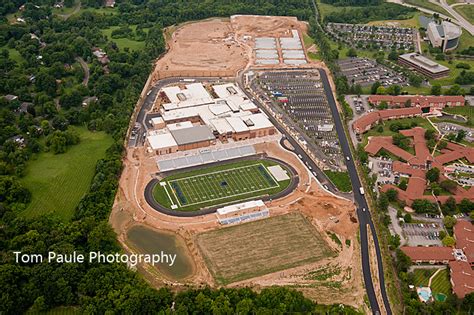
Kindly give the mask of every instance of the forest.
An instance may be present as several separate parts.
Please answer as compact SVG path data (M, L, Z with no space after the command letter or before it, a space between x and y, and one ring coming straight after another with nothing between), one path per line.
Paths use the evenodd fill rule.
M107 221L113 202L122 168L123 142L130 116L151 68L153 60L165 51L162 27L185 21L213 16L226 16L236 13L251 13L296 15L306 20L311 13L305 1L288 1L283 5L277 1L121 1L116 14L99 14L92 9L102 7L102 1L82 1L83 7L90 8L65 20L53 14L51 8L55 1L48 0L29 2L22 8L21 15L25 22L11 24L6 16L18 11L25 1L7 0L0 5L0 95L7 95L0 98L0 252L2 258L0 264L0 313L5 314L33 313L44 312L61 306L73 311L88 313L199 313L203 314L306 313L357 314L355 310L349 307L319 305L307 299L299 292L286 288L267 288L258 293L246 288L212 290L205 287L177 293L169 288L153 289L140 275L121 264L27 264L15 262L13 251L43 254L52 251L64 253L98 251L105 253L121 251L114 232ZM79 139L69 126L85 126L91 131L103 131L113 136L114 144L106 150L106 157L98 161L90 189L77 206L73 219L66 223L53 216L26 217L21 214L31 200L31 192L20 184L29 161L40 152L66 153L70 146L78 145ZM139 33L145 48L139 50L121 49L100 31L109 27L134 24L147 31ZM88 83L84 84L85 73L78 62L81 58L89 65ZM99 48L107 54L108 61L105 65L94 54ZM126 36L128 31L123 27L114 37Z

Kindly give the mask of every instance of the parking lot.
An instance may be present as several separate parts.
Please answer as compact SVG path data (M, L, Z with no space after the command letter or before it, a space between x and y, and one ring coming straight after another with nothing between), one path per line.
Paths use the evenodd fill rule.
M325 96L321 81L317 72L305 71L273 71L262 73L259 77L260 86L270 97L273 103L280 107L304 132L321 150L326 156L328 160L342 160L342 156L330 109Z
M408 80L400 73L398 73L384 66L379 64L375 61L367 58L347 58L338 60L337 62L343 75L346 76L349 84L354 85L358 84L364 87L371 85L378 80L385 87L396 84L402 86L409 86Z
M369 157L369 168L371 168L372 173L377 175L377 185L391 184L395 183L396 185L399 181L400 177L393 174L392 167L393 162L391 159L383 157L376 157L378 158Z
M443 228L440 223L403 223L402 226L403 231L408 241L408 246L422 246L439 245L443 245L439 237L439 232L443 230Z
M415 28L411 28L387 26L380 26L357 24L335 23L328 23L327 28L329 32L336 40L341 41L351 46L356 46L359 48L374 49L381 48L386 50L397 49L397 50L404 49L408 51L412 51L417 37L417 31Z

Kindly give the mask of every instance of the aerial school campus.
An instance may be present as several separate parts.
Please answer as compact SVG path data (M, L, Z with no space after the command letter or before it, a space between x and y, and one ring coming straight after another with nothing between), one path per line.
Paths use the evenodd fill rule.
M273 313L378 314L471 314L474 307L474 106L474 28L470 0L404 0L393 3L376 0L341 0L238 1L69 0L57 2L53 0L4 0L0 6L1 77L0 92L0 253L1 313L147 313L240 314ZM85 257L89 252L110 258L83 263L63 261L64 256ZM17 256L62 257L51 262L18 260Z
M143 241L136 236L137 229L149 229L172 237L172 242L180 243L177 261L181 259L183 272L176 274L158 269L160 282L175 285L197 284L262 287L277 285L294 286L322 303L337 302L359 307L363 304L362 272L359 265L360 249L356 237L358 227L356 210L346 193L339 193L320 169L319 161L326 161L328 170L338 172L345 170L344 157L340 148L330 109L325 91L332 88L321 77L322 63L309 60L302 38L307 32L307 24L292 17L248 16L232 16L229 20L214 18L177 27L170 39L167 54L157 62L143 95L142 106L137 108L130 130L125 165L111 220L122 233L119 238L131 249L143 250ZM312 141L309 134L293 139L300 125L290 121L292 114L316 129L311 132L319 137L317 142ZM273 106L286 103L291 100L295 109L291 112L276 112ZM199 47L200 54L187 55L187 51L196 51ZM223 51L212 56L211 51ZM148 271L155 277L157 272ZM305 146L303 136L308 138Z
M390 270L388 280L384 275L383 264L390 254L381 247L375 231L387 236L396 261L412 261L403 272L422 277L402 281L403 289L423 303L444 302L450 296L464 297L474 291L472 267L474 232L467 216L473 210L474 196L472 177L474 158L472 116L468 98L463 96L387 95L386 90L397 84L410 86L406 74L369 61L352 57L338 61L340 70L355 85L369 86L377 81L376 95L347 95L345 99L334 100L336 86L325 63L315 57L315 45L307 42L308 24L291 17L253 16L234 15L227 19L210 19L174 27L167 40L168 52L155 63L130 124L125 165L111 218L122 244L130 251L153 251L139 235L152 235L157 240L164 238L178 249L179 271L143 268L146 277L160 283L177 286L202 284L233 287L246 286L257 288L278 285L290 286L321 303L343 303L361 309L371 308L373 312L392 313L388 298L397 288ZM445 76L450 70L418 54L405 53L398 57L398 64L433 79ZM397 48L413 50L418 32L411 28L381 27L376 32L384 45L384 36L401 38ZM442 46L443 51L455 48L459 41L437 43L436 32L459 35L457 26L445 21L440 26L428 25L428 36L433 46ZM329 29L338 34L356 26L332 24ZM371 218L372 210L375 217L383 227L376 228Z
M383 259L370 214L374 203L366 200L364 188L377 197L377 210L392 218L387 228L398 243L397 255L406 255L414 264L409 271L416 274L426 269L449 279L441 291L423 282L407 284L422 302L441 301L455 293L460 299L474 290L471 271L473 229L463 216L454 227L456 243L446 245L439 232L445 229L443 217L470 212L474 200L470 164L474 163L474 152L469 121L473 116L451 116L445 109L464 107L467 101L463 96L433 96L347 95L346 104L355 115L349 120L347 136L341 119L347 109L334 99L335 85L326 64L308 55L314 54L314 45L305 45L309 25L292 17L252 16L235 15L227 19L210 19L174 27L167 39L168 52L157 61L144 89L129 129L125 166L110 221L119 234L119 239L127 250L134 252L152 251L162 245L179 250L176 269L142 266L145 275L154 282L177 286L204 284L229 287L248 286L256 288L277 285L292 286L321 303L343 303L361 309L369 307L375 312L392 313L386 292L394 288L393 280L384 280ZM358 60L348 59L339 63L343 72L354 81L367 76L362 83L382 81L382 86L406 82L403 76L383 70L371 78L368 71L350 70L347 64ZM423 231L422 224L417 222L433 225L433 231ZM362 164L357 169L350 146ZM158 240L154 245L143 239L151 235ZM443 274L444 264L449 264L450 276ZM427 177L436 169L439 175L435 180ZM434 260L440 250L448 254ZM454 202L450 213L444 204ZM416 264L436 265L418 269ZM462 226L467 234L457 235ZM454 124L463 119L469 123ZM406 65L401 55L400 64ZM359 67L368 65L363 60Z

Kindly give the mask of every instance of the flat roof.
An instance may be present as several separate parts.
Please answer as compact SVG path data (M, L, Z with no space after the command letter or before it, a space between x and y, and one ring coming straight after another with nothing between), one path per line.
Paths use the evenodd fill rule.
M249 128L240 117L227 117L226 119L227 121L231 126L235 132L244 132L249 130Z
M435 62L417 53L408 53L406 54L400 55L399 58L416 65L432 73L441 73L439 72L449 71L449 68Z
M158 134L148 135L147 139L152 149L154 150L172 147L177 146L177 143L171 133L162 133Z
M167 127L170 131L175 130L188 128L193 127L193 124L189 121L183 121L185 122L181 122L172 124L168 124Z
M227 118L216 118L209 121L214 128L219 134L224 134L229 132L233 132L234 130L227 120L225 119Z
M175 130L171 130L171 133L175 140L178 145L182 145L194 143L211 140L215 140L215 137L212 132L208 126L201 125L199 126L194 126L190 128L179 129Z
M217 209L218 216L219 215L223 215L242 210L255 207L261 207L265 206L264 202L261 200L254 200L241 203L240 203L227 206Z
M273 127L273 125L266 115L262 113L259 113L250 115L246 116L241 117L244 121L248 119L253 123L253 126L249 126L250 130L266 128Z

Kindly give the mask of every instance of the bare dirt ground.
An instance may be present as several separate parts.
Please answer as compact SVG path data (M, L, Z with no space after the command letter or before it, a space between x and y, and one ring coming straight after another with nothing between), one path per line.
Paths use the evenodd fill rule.
M268 203L271 216L295 212L300 212L316 227L331 248L338 252L337 257L306 265L234 283L228 286L251 286L257 289L271 285L291 285L302 291L309 297L320 303L343 303L358 307L363 306L363 291L360 264L360 250L356 238L357 224L354 207L351 202L326 193L310 176L308 171L295 155L285 150L276 142L256 144L257 153L264 152L289 163L296 169L300 178L300 183L297 189L288 196ZM215 214L189 218L182 218L167 216L152 209L146 202L143 195L144 187L158 170L154 158L142 148L128 149L124 164L124 168L114 206L110 217L110 221L122 245L129 251L126 235L129 228L135 224L140 223L159 230L163 230L180 235L184 240L195 266L193 275L184 281L178 282L167 279L149 266L142 265L137 268L154 286L171 285L178 289L191 285L217 285L211 274L197 245L197 235L203 232L221 228L217 222ZM330 266L331 270L324 281L311 279L311 273L328 273L320 269ZM335 233L341 241L342 246L337 244L328 236L327 231ZM346 245L346 239L350 240L350 245Z
M276 141L255 145L257 152L263 152L286 162L293 166L299 175L300 183L296 190L283 198L266 203L272 216L295 212L301 212L321 234L330 247L339 253L337 257L234 283L228 286L251 286L256 289L271 285L291 285L319 303L343 303L358 307L364 307L363 299L364 293L360 263L360 250L356 235L358 228L353 203L327 193L315 181L300 160L293 154L281 148ZM253 66L253 41L244 39L245 34L253 38L260 36L290 36L289 29L298 29L301 36L307 29L307 24L289 17L235 16L230 19L212 19L175 26L166 31L168 50L167 54L157 61L155 69L151 75L154 82L164 77L179 76L204 76L235 77L238 71ZM123 162L124 168L119 183L119 187L109 221L118 235L118 239L127 251L133 251L127 245L126 233L136 223L145 224L154 229L175 233L183 238L186 246L191 254L194 265L194 274L184 281L178 282L167 279L150 266L144 265L138 266L138 270L155 286L171 285L177 289L206 284L215 288L217 285L211 274L197 245L197 238L200 233L222 228L218 223L215 214L188 218L180 218L165 215L154 210L145 201L143 192L146 185L158 171L153 154L146 153L145 148L128 148ZM304 67L321 67L330 73L323 61L309 61ZM341 246L329 237L328 232L335 233L341 242ZM331 87L334 91L334 84L330 76ZM274 68L285 67L280 65Z
M156 79L168 76L234 76L238 70L244 68L248 61L248 57L245 51L238 42L234 41L234 32L228 20L216 18L198 22L185 24L174 31L167 43L169 49L167 53L157 61L155 69Z

